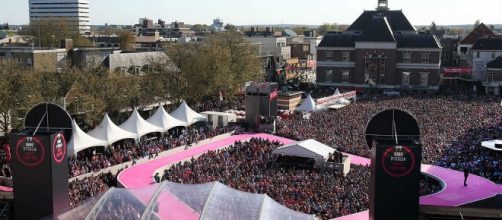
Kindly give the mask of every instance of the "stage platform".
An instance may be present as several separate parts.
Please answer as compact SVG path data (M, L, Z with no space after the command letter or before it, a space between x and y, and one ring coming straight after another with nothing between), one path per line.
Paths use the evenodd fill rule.
M468 186L463 186L463 172L456 171L431 165L422 165L421 169L423 173L439 180L444 188L440 192L420 198L420 205L455 207L485 199L502 193L502 185L498 185L482 177L470 174L468 181ZM226 147L232 144L236 141L244 141L253 138L259 138L268 139L272 141L279 141L286 145L294 141L292 140L267 134L244 134L233 136L214 142L193 147L181 152L179 152L141 164L137 165L125 170L119 174L118 179L119 184L127 188L140 188L149 186L154 183L153 176L160 169L170 164L174 164L187 159L198 156L209 151L215 150ZM181 217L184 219L198 219L199 215L184 204L180 202L174 197L166 194L159 199L161 213L158 214L164 219L178 219ZM364 220L368 219L368 211L363 212L339 218L337 220ZM370 160L362 157L346 154L350 156L352 164L361 165L370 165ZM141 200L146 200L146 197Z

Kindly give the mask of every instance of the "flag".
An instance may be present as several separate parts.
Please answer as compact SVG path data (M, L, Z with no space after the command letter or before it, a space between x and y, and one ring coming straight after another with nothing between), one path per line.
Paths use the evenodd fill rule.
M271 93L270 91L269 100L271 101L277 98L278 94L277 90L275 88Z

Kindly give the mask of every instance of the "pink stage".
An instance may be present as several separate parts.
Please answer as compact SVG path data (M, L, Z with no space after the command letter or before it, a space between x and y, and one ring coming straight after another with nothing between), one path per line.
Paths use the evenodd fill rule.
M498 185L484 178L470 174L467 187L463 187L463 172L456 171L431 165L422 165L422 172L439 180L442 184L444 188L438 193L426 196L420 198L420 205L428 205L454 207L480 200L502 193L502 185ZM222 148L232 144L236 141L249 139L254 137L268 139L272 141L279 141L286 145L294 141L292 140L267 134L244 134L228 137L228 138L199 146L145 163L137 165L123 171L118 177L118 181L126 188L139 188L146 187L154 183L153 176L155 171L167 165L176 163L189 158L200 155L206 152ZM198 219L200 215L168 193L162 193L158 200L161 207L159 215L164 219ZM342 217L336 219L343 220L364 220L368 219L368 211ZM348 154L351 158L351 163L358 165L370 165L369 159ZM150 198L139 198L144 202ZM177 210L173 212L167 210Z

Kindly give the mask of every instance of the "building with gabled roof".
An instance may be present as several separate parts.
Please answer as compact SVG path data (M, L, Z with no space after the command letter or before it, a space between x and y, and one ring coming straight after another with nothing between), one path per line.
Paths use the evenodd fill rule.
M496 37L496 35L483 23L482 23L471 32L463 39L459 42L458 49L459 58L461 67L462 66L472 66L473 64L470 59L470 51L478 39L482 38L491 37Z
M317 83L323 86L344 87L362 90L370 89L383 90L418 90L432 92L439 90L441 55L441 46L437 37L427 32L419 32L414 28L401 10L389 10L388 1L384 0L378 0L378 6L376 10L364 11L345 32L329 32L318 46L317 55L318 64L317 73Z

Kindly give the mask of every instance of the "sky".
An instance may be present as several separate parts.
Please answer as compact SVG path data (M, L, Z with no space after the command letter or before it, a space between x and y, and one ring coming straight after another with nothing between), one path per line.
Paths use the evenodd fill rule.
M145 17L155 20L162 19L168 22L181 21L190 24L211 24L213 19L219 17L226 23L238 25L261 24L294 24L317 25L328 23L350 24L365 10L373 10L377 4L377 0L244 0L91 0L91 25L116 24L130 25L138 23L139 18ZM402 10L413 25L427 25L434 21L437 25L473 24L478 19L486 24L502 24L502 0L389 0L389 7L393 10ZM28 24L28 0L0 0L0 23L7 22L11 24Z

